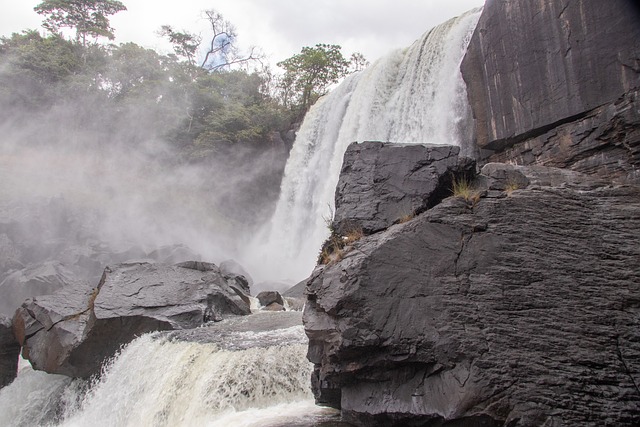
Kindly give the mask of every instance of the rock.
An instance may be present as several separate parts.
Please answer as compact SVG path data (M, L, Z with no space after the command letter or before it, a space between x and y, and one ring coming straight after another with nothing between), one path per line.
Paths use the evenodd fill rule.
M516 160L520 163L572 168L584 172L594 172L604 177L639 183L640 141L638 91L640 84L640 10L635 1L616 0L586 4L567 0L542 0L537 2L506 1L487 1L461 66L475 122L478 145L487 157L495 152L490 161Z
M309 282L303 319L310 340L308 358L316 365L312 383L317 401L340 409L344 420L358 426L451 425L525 426L596 425L640 426L640 244L640 186L603 186L584 174L556 169L488 166L484 182L495 182L517 170L530 181L529 187L496 197L482 197L473 205L458 197L451 197L412 220L359 240L341 261L316 268ZM543 186L563 175L571 177L569 185Z
M26 299L37 296L51 294L65 286L76 284L78 280L73 273L65 266L57 262L52 261L18 270L8 275L0 284L0 293L2 297L0 300L0 313L9 316L13 316L14 312Z
M274 302L270 304L269 304L263 308L263 310L268 311L285 311L284 305Z
M513 162L523 165L544 165L570 169L598 176L605 179L613 179L619 182L640 183L640 91L634 90L622 96L619 100L599 107L568 123L562 124L537 136L527 138L489 156L486 160L494 162Z
M280 293L276 291L264 291L259 293L256 297L258 300L261 306L266 307L273 303L278 303L276 304L284 305L284 301Z
M0 389L10 384L17 376L18 365L20 350L20 346L15 337L12 328L11 319L4 316L0 315Z
M450 194L452 176L475 173L475 163L468 158L459 158L459 147L451 146L389 144L380 142L352 143L346 151L335 197L336 204L333 228L339 235L347 235L355 230L369 234L385 229L394 223L413 216L434 205Z
M223 275L232 276L243 276L250 287L253 286L254 282L252 278L249 274L244 267L234 260L230 259L224 261L220 263L219 268ZM246 292L250 295L250 289Z
M305 291L307 280L305 279L294 286L288 289L284 292L281 294L285 297L291 297L300 298L305 296Z
M193 328L213 320L221 320L224 316L250 314L250 308L227 283L215 265L201 262L190 262L175 266L145 263L123 264L106 268L99 285L93 289L88 286L80 287L67 287L52 295L35 298L24 303L16 313L13 323L16 336L23 347L23 356L29 360L35 369L75 377L87 377L99 373L104 360L114 355L119 348L141 334L153 331Z

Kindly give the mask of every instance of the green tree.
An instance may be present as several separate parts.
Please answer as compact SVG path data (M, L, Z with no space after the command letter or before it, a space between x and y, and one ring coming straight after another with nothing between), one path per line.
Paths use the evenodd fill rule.
M53 33L59 33L62 28L68 28L75 29L76 33L76 39L86 46L88 37L106 37L111 40L115 38L108 17L127 8L118 0L44 0L33 9L39 14L46 16L42 26Z
M350 62L345 59L339 45L318 44L314 47L303 47L301 52L277 64L280 67L284 68L285 72L280 84L283 103L287 106L294 108L299 108L301 113L305 113L318 98L326 93L331 85L336 83L349 73ZM365 60L360 54L358 59Z

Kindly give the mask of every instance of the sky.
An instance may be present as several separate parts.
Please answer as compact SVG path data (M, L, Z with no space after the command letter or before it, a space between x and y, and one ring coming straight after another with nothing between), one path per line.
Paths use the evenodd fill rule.
M167 54L172 49L156 34L161 25L168 24L179 30L206 35L206 23L202 18L202 10L213 9L220 13L236 27L239 47L246 49L254 45L260 48L274 68L276 63L300 52L302 46L312 46L318 43L337 44L343 46L343 53L347 58L354 52L360 52L371 62L393 49L407 47L430 28L468 10L483 5L483 0L245 0L121 0L129 10L111 16L111 23L115 30L115 43L134 42L147 48L152 48ZM4 36L30 28L41 28L42 17L32 10L42 0L0 0L0 35Z

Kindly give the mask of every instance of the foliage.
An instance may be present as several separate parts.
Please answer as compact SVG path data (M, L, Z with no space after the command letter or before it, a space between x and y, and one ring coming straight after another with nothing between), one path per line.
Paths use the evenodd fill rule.
M465 201L470 202L475 205L479 201L480 197L480 193L474 188L472 183L466 176L459 177L453 177L452 184L452 191L454 197L462 197Z
M301 52L277 64L286 71L281 82L282 97L284 105L298 108L304 113L321 96L325 94L330 86L348 74L349 62L344 58L339 45L318 44L314 47L303 47Z
M360 226L354 225L348 228L344 234L338 233L333 227L331 221L326 221L331 233L323 245L317 260L317 264L325 265L342 260L347 253L352 249L352 245L364 237L364 232Z
M119 0L44 0L33 9L38 13L46 16L43 26L53 34L58 34L62 28L70 28L76 30L76 40L81 41L83 46L86 46L87 37L106 37L110 40L114 39L113 29L111 27L107 17L127 9Z
M237 33L235 27L219 13L213 9L203 11L204 19L208 22L211 32L211 36L207 44L204 56L199 66L201 68L210 71L230 70L235 65L246 65L256 62L261 64L262 56L254 46L248 53L244 53L239 50L236 44ZM163 25L159 33L171 42L175 52L179 57L187 60L189 64L195 67L196 63L197 52L203 40L201 36L185 31L178 31L169 25Z

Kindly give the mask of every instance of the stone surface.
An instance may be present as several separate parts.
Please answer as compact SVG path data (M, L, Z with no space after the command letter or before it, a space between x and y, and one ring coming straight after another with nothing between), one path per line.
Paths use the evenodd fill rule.
M278 303L276 304L284 305L284 301L281 294L276 291L264 291L259 293L256 297L258 300L261 306L266 307L273 303Z
M39 297L26 301L16 313L13 322L15 335L23 346L23 356L30 360L34 369L76 377L88 377L98 373L105 359L112 356L120 347L140 335L151 331L192 328L197 327L209 321L220 320L227 315L242 315L250 313L249 306L228 283L214 264L199 262L189 262L173 266L145 263L123 264L106 268L101 280L96 288L69 286L52 295Z
M542 129L616 100L625 93L640 86L640 9L635 1L619 0L586 3L570 0L540 0L532 2L523 2L515 0L488 0L486 4L461 65L477 127L477 138L480 146L494 149L500 142Z
M585 116L568 123L560 125L540 135L526 139L487 157L488 162L513 162L523 165L537 164L570 169L607 178L612 178L619 182L640 183L640 91L632 90L617 100L588 112Z
M475 166L474 162L466 158L459 158L459 147L449 146L391 144L379 142L352 143L346 151L335 197L335 212L333 227L338 234L345 235L356 230L369 234L386 228L392 224L421 212L433 205L450 193L452 176L473 173Z
M525 174L529 186L513 191L487 190L477 202L451 197L410 221L362 239L339 262L317 268L309 281L304 318L305 328L310 340L308 358L316 365L312 384L318 401L341 409L344 419L358 426L453 425L521 426L600 425L633 426L640 425L640 244L640 187L603 185L582 174L554 169L511 167L487 167L488 174L479 184L496 183L507 174Z
M7 317L0 315L0 389L8 385L16 378L18 366L18 362L20 351L20 346L15 337L12 328L11 319Z
M235 260L230 259L228 260L222 261L219 265L220 270L223 275L234 276L243 276L245 279L249 287L253 286L254 280L244 267ZM250 295L250 289L246 292Z

